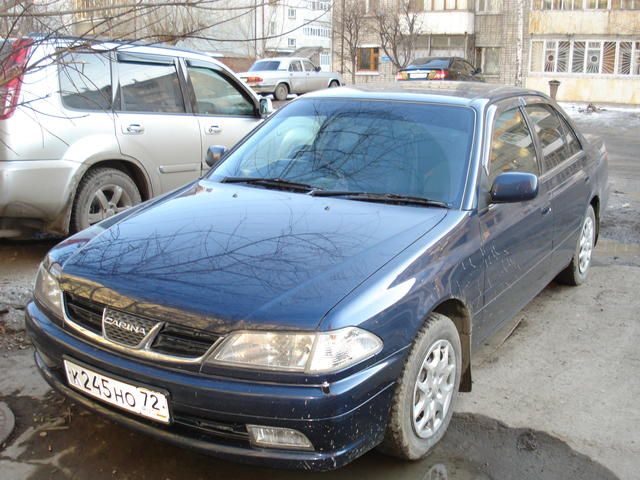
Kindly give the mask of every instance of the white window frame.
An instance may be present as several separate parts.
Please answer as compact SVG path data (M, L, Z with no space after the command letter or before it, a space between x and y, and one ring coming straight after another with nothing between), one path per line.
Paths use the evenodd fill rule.
M539 39L533 38L529 43L529 73L535 75L543 75L592 76L597 75L606 77L633 78L640 78L640 69L637 74L633 72L640 67L640 37L629 39L605 39L571 38ZM567 72L557 72L559 42L570 42L570 47L568 58ZM628 74L620 72L621 65L619 64L620 56L620 43L631 43L631 61ZM613 73L602 73L603 69L605 49L605 43L615 43ZM574 50L575 42L579 42L584 43L584 53L583 64L580 72L573 72L573 68ZM598 72L586 72L588 60L588 51L590 49L599 48L599 59ZM548 42L556 42L553 71L546 72L545 70L547 47ZM541 56L541 71L533 71L532 68L534 62L533 53L533 48L534 42L542 42ZM598 43L599 47L590 47L589 43L593 44Z
M288 37L287 40L287 46L290 48L296 48L296 43L297 45L296 38L294 37Z
M292 7L288 7L288 15L287 15L289 19L296 19L297 13L296 9Z

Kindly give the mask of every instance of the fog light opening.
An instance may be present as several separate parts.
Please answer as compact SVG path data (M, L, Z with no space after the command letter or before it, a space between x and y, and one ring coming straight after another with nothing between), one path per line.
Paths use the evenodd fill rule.
M247 429L250 435L251 444L258 447L303 450L314 450L313 445L303 433L292 429L277 427L273 427L254 425L246 425Z

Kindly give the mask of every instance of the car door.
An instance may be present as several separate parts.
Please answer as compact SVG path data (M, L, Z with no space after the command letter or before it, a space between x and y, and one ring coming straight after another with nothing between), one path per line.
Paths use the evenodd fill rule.
M460 61L456 59L454 59L451 63L450 67L449 68L449 78L452 80L465 80L464 76L462 74L462 66Z
M557 110L542 99L533 98L529 100L525 109L538 139L543 157L543 179L549 184L554 223L554 265L561 267L569 263L573 255L579 232L589 200L590 189L586 163L586 156L575 133Z
M200 156L203 170L210 168L204 160L207 149L212 145L222 145L228 148L232 147L260 122L259 108L254 99L235 79L222 69L213 64L205 62L190 60L186 60L185 64L192 108L197 118L201 137L202 151Z
M540 175L538 156L530 127L517 99L512 99L490 108L489 130L486 139L487 144L479 196L479 216L485 272L484 307L477 333L483 338L491 334L505 321L510 319L548 283L552 248L553 224L548 183L540 182L538 196L533 200L517 203L491 204L489 194L493 181L501 172L512 171L526 172Z
M302 66L302 62L299 60L291 60L288 68L289 72L289 76L291 89L291 93L301 94L306 92L306 76Z
M317 72L315 65L311 61L307 60L303 60L303 65L305 72L306 79L307 89L306 91L310 91L319 90L327 87L327 83L325 77L326 74L323 72Z
M193 115L183 93L186 87L185 81L179 70L177 59L168 56L126 53L118 53L116 65L118 82L118 88L116 104L116 133L121 151L124 155L138 159L162 190L153 194L169 191L197 178L200 174L202 149L198 121Z

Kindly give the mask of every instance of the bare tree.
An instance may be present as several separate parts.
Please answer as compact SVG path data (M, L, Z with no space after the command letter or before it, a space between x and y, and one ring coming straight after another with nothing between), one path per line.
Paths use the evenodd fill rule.
M376 22L375 26L383 51L397 69L401 69L407 66L413 58L416 48L416 44L421 28L420 14L413 7L413 2L406 0L385 2L375 14Z
M339 45L334 45L334 50L339 53L341 74L349 73L351 76L351 82L355 84L355 76L357 68L358 49L363 38L368 31L368 23L365 17L365 2L362 0L336 0L334 4L334 9L339 8L338 14L334 16L334 38L338 40Z

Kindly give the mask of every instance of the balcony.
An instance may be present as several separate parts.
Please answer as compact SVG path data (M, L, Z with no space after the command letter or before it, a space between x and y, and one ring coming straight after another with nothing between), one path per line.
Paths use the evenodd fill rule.
M535 35L560 34L568 35L637 35L640 30L640 10L606 10L542 11L537 10L530 13L530 34Z
M431 34L438 35L442 34L451 35L474 34L474 16L473 12L465 11L429 11L420 13L416 24L420 26L419 32L423 34Z

